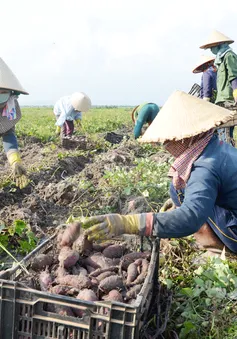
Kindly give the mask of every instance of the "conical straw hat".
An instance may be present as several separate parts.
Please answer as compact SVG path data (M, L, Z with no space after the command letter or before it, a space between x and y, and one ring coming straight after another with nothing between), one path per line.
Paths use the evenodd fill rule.
M29 94L29 93L25 91L25 90L22 86L17 78L11 70L4 61L0 58L0 88L3 89L7 89L11 90L24 94Z
M225 35L218 31L214 30L213 30L209 37L204 45L200 46L201 49L205 49L213 47L218 45L222 43L226 43L230 44L234 42L235 41L231 39Z
M175 91L168 99L152 123L147 129L141 139L139 139L142 143L155 142L160 142L162 143L169 140L181 140L201 133L207 131L228 121L233 117L234 113L226 109L203 100L196 97L180 91Z
M91 107L91 101L90 99L85 93L81 92L76 92L71 95L71 103L75 110L83 112L87 112Z
M200 58L200 59L196 65L192 72L195 73L199 73L204 71L202 70L206 68L208 63L214 63L215 57L211 56L207 56L203 55Z

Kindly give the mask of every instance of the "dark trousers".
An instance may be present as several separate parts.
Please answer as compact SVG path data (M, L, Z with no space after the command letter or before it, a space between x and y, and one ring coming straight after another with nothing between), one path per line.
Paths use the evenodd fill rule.
M74 125L73 121L66 120L62 127L62 136L71 136L73 134L74 130Z

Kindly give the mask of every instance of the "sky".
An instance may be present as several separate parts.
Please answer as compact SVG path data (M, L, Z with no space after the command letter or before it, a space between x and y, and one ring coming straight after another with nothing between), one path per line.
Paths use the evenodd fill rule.
M83 91L90 97L93 105L137 105L143 102L153 102L161 106L176 89L188 92L195 82L200 83L200 75L193 74L192 70L202 54L211 55L210 50L204 51L198 48L206 41L212 30L216 29L237 41L237 7L234 0L219 1L165 0L115 0L20 0L2 1L1 27L2 27L0 56L15 74L25 89L29 92L28 96L21 95L19 99L20 105L53 105L60 97L78 91ZM237 43L230 45L237 53Z

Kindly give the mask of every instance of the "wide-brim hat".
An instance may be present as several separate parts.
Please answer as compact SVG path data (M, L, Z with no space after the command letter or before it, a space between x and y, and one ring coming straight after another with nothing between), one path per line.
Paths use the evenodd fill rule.
M91 102L90 98L84 93L82 92L76 92L72 94L70 100L71 98L71 103L74 109L81 112L87 112L91 107Z
M214 63L215 57L211 56L208 56L202 55L196 65L192 72L195 73L199 73L203 72L204 69L207 68L208 64L213 63Z
M216 30L213 30L207 40L205 44L199 47L202 49L205 49L213 47L219 45L223 43L226 43L230 44L234 42L234 40L228 37L222 33Z
M171 141L172 140L180 140L194 136L218 126L228 121L233 117L234 113L226 109L181 91L175 91L168 99L152 123L147 129L141 139L139 139L142 143Z
M22 86L17 78L11 70L3 60L3 59L0 58L0 89L5 89L10 90L23 94L29 94Z

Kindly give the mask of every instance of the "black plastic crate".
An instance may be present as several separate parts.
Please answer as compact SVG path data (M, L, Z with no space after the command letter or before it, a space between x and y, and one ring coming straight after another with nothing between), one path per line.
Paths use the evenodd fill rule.
M100 301L96 302L87 302L70 297L53 294L23 287L21 283L16 281L23 273L21 268L17 266L12 269L8 270L0 276L0 309L0 338L3 339L98 339L105 339L109 338L118 339L128 339L139 338L139 332L144 322L151 302L154 283L158 279L157 275L158 271L159 243L155 241L153 244L151 258L148 273L142 288L136 299L135 303L131 305L125 303ZM30 265L32 259L40 253L47 253L52 249L55 235L43 243L21 261L26 267ZM60 315L49 310L54 309L56 306L65 306L82 310L83 314L82 318Z

